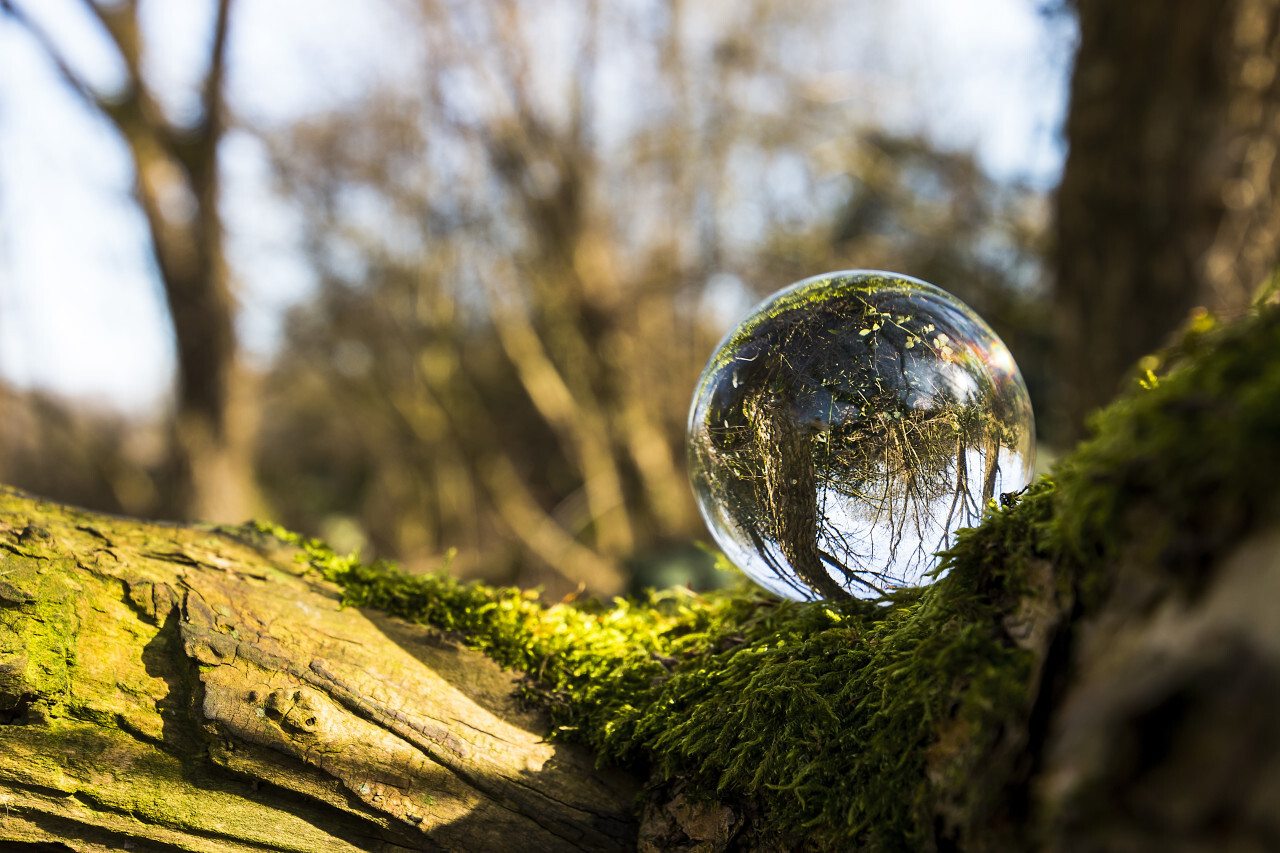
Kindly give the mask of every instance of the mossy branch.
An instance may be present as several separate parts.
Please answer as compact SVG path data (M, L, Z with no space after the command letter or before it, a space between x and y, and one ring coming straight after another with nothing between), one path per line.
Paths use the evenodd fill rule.
M204 529L150 526L76 512L10 492L0 495L0 755L1 838L184 845L198 849L336 849L393 843L411 849L604 849L636 843L629 790L606 766L649 780L638 830L641 850L994 850L1163 849L1172 838L1263 849L1280 834L1271 803L1280 787L1280 622L1270 610L1280 595L1280 549L1273 475L1280 467L1280 315L1267 305L1227 328L1202 319L1095 423L1096 435L1009 507L994 507L944 555L937 582L877 601L783 602L749 587L701 595L677 589L631 599L543 604L533 593L402 573L388 564L364 564L276 528ZM589 746L599 766L592 771L570 742Z
M533 674L527 689L551 708L560 732L590 745L604 761L653 766L657 779L681 781L682 797L707 797L753 818L754 843L780 838L820 849L926 849L953 844L976 849L1029 845L1058 837L1066 805L1083 792L1066 790L1038 797L1031 788L1048 780L1054 749L1051 721L1086 667L1116 658L1109 649L1080 645L1098 622L1202 592L1220 565L1275 516L1274 472L1280 470L1280 324L1275 307L1262 306L1251 318L1224 328L1201 317L1147 375L1094 423L1097 435L1007 509L990 506L981 526L965 532L943 558L937 583L871 603L853 601L805 604L782 602L748 588L701 595L675 590L606 607L592 602L544 607L527 594L458 584L444 577L406 577L385 566L358 566L312 551L316 563L345 588L349 601L458 631L496 660ZM1143 576L1141 599L1128 587ZM1239 637L1258 626L1232 626Z

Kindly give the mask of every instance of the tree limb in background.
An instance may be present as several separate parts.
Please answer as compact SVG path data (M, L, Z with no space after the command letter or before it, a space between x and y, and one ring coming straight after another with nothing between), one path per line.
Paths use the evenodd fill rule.
M580 471L597 547L605 556L617 559L632 551L634 542L627 513L621 478L609 439L608 425L595 400L583 394L573 395L522 307L513 309L502 307L510 303L513 294L502 295L490 290L492 320L499 339L530 398L544 419L558 434L570 457L574 459Z

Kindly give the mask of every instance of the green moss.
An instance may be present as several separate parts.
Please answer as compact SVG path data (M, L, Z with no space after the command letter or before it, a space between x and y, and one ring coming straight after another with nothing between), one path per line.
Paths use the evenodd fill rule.
M24 695L44 697L49 713L56 715L68 697L75 657L76 617L73 592L63 580L69 569L68 561L47 556L41 547L0 531L0 537L5 543L5 553L0 565L0 580L6 584L0 595L0 712L17 705Z
M779 600L748 586L699 596L684 589L649 594L642 598L543 606L533 593L461 583L445 575L409 576L384 563L366 565L285 533L304 547L311 564L346 589L347 603L376 608L459 633L494 659L530 673L529 696L550 708L560 732L591 745L604 760L654 766L663 776L689 779L694 793L754 805L774 828L805 834L818 848L843 849L856 840L876 849L919 849L929 829L926 751L941 720L961 701L976 728L1024 704L1029 655L1005 641L990 588L1004 569L981 559L947 562L951 573L929 588L902 591L885 602L798 603ZM1026 523L1049 490L1042 486L1019 507L999 514L998 528L1009 541L1025 538ZM974 548L971 535L957 549Z
M940 803L965 803L968 816L997 810L1011 780L986 763L998 738L1027 724L1034 654L1019 647L1003 626L1033 589L1028 566L1048 565L1061 599L1095 607L1122 571L1147 571L1189 589L1254 521L1275 509L1274 473L1280 463L1280 321L1270 305L1229 327L1197 319L1179 347L1142 366L1141 382L1095 420L1096 434L1009 509L991 509L980 527L962 532L942 560L940 581L878 602L794 603L745 587L702 595L679 589L603 604L591 601L544 606L533 593L458 582L444 575L409 576L382 562L366 565L283 531L275 533L302 545L312 566L344 587L347 601L454 631L498 661L529 673L529 696L550 708L560 732L587 743L605 760L653 767L662 777L687 779L693 792L756 810L762 826L800 834L815 849L919 850L935 844Z
M1094 436L1058 467L1058 511L1049 544L1078 575L1087 606L1097 602L1105 593L1113 576L1096 570L1124 555L1133 568L1157 572L1191 592L1223 551L1230 548L1251 526L1276 508L1275 474L1280 468L1280 320L1276 305L1264 305L1239 322L1221 326L1204 314L1194 318L1180 343L1163 354L1144 359L1131 391L1094 417Z

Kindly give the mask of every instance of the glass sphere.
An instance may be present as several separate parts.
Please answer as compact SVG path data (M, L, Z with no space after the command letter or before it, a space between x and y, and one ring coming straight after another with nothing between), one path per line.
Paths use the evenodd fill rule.
M1025 384L1006 346L974 311L943 290L921 280L882 271L847 271L807 278L769 297L719 344L699 380L688 423L689 471L699 507L718 545L742 571L771 591L793 599L868 597L925 581L957 529L977 524L987 503L1027 486L1034 463L1034 418Z

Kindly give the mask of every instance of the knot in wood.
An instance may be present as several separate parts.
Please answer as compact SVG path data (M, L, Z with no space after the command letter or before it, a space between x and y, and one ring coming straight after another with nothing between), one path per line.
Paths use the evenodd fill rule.
M317 738L329 728L325 723L327 704L322 696L315 690L305 687L297 688L277 688L267 697L264 706L265 714L293 737Z

